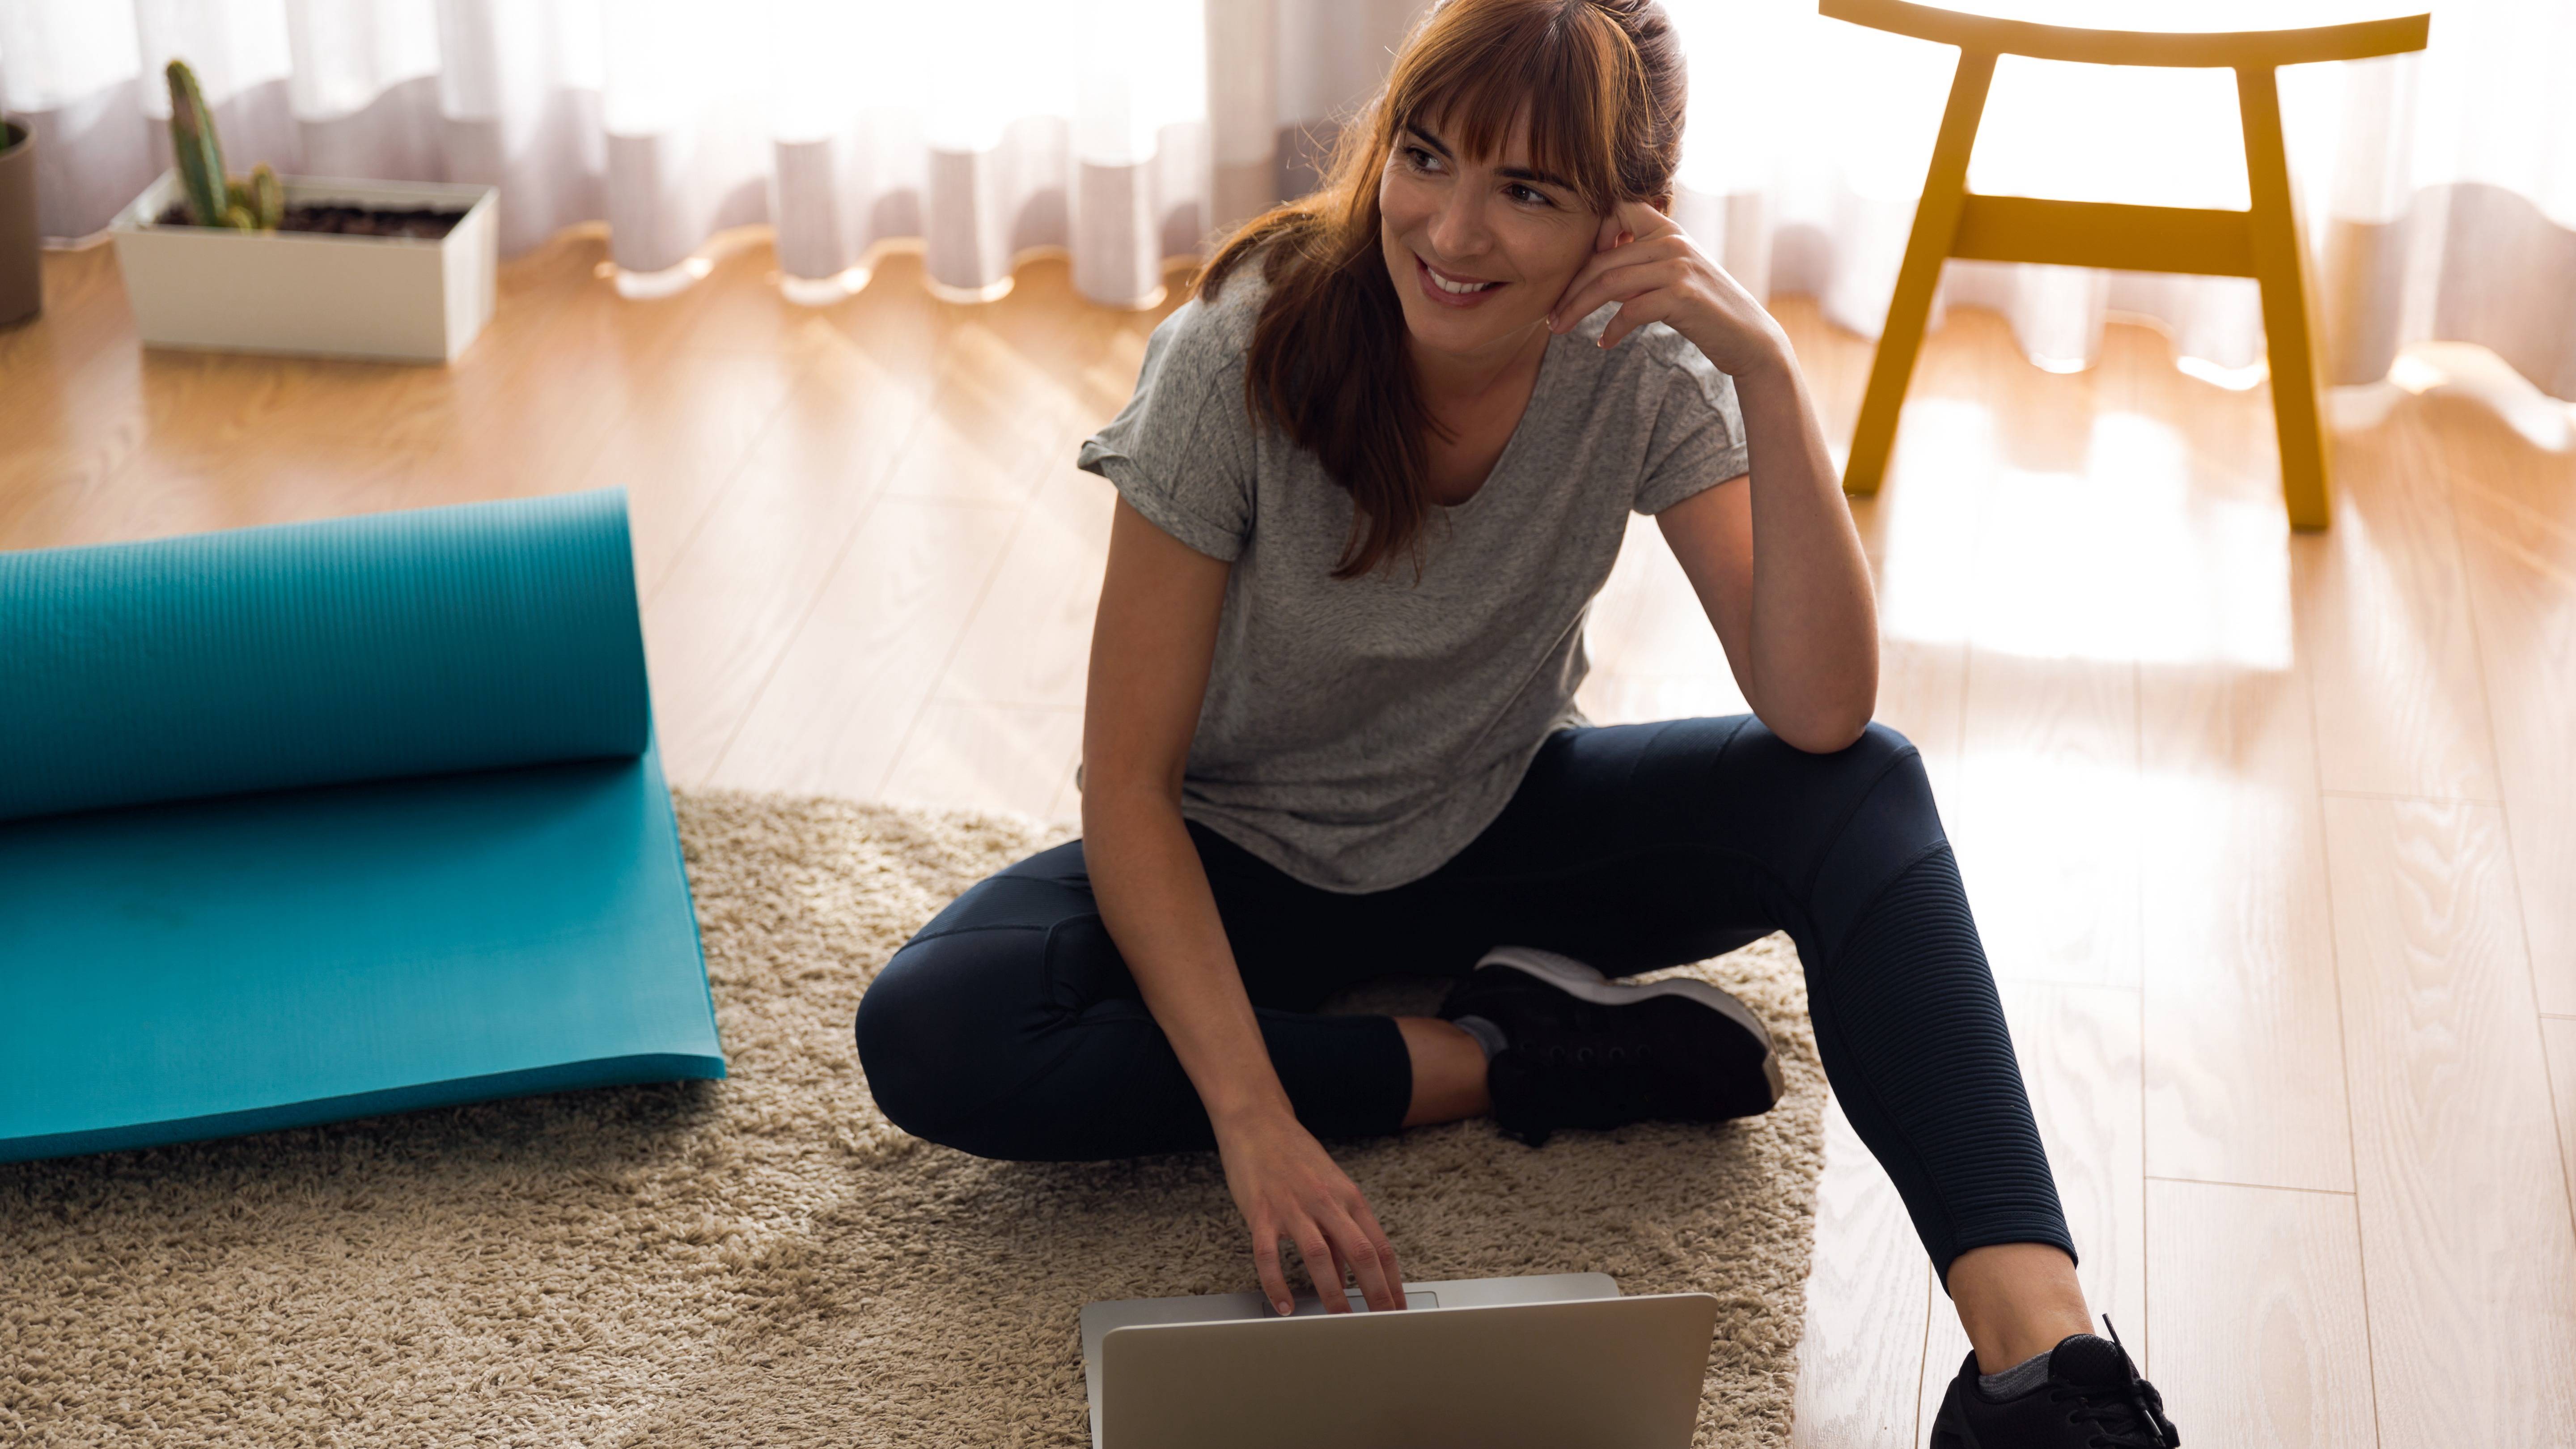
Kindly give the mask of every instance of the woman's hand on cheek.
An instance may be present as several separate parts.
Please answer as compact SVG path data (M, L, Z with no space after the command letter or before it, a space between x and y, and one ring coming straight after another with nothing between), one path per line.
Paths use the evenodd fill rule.
M1564 333L1606 303L1620 303L1619 310L1602 332L1600 346L1612 347L1644 323L1662 321L1697 346L1719 370L1737 375L1774 363L1788 349L1785 335L1761 304L1691 240L1671 219L1643 202L1623 202L1602 224L1604 241L1578 270L1549 316L1550 331Z

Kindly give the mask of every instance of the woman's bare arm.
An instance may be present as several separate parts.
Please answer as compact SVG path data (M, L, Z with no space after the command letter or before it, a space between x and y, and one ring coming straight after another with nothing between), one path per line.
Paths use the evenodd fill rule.
M1874 595L1868 569L1813 402L1791 346L1775 319L1661 210L1643 201L1627 201L1603 218L1595 253L1573 277L1551 314L1550 328L1564 333L1607 302L1621 304L1599 339L1608 348L1649 322L1663 322L1682 335L1734 383L1750 456L1750 486L1725 480L1656 516L1724 646L1740 689L1763 723L1788 743L1814 753L1837 751L1858 739L1874 712L1878 659Z
M1717 632L1745 698L1768 728L1795 747L1814 752L1835 751L1855 741L1874 713L1878 667L1875 602L1867 564L1805 383L1784 338L1777 362L1752 364L1734 377L1751 457L1751 476L1704 490L1656 517Z
M1256 1267L1268 1297L1285 1312L1289 1297L1277 1243L1295 1243L1330 1312L1345 1310L1338 1284L1346 1267L1373 1308L1400 1308L1404 1301L1393 1251L1360 1193L1297 1119L1269 1057L1198 855L1179 812L1183 771L1208 681L1229 566L1173 539L1121 500L1117 507L1091 651L1084 730L1082 810L1085 862L1106 926L1210 1117L1232 1190L1252 1232Z

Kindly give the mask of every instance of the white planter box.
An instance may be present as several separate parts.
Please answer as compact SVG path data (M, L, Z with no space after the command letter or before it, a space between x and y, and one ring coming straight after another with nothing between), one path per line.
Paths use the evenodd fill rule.
M113 220L112 236L138 333L147 346L446 362L460 354L488 321L494 308L497 261L497 197L493 187L285 178L287 204L333 203L462 211L466 216L440 241L289 232L257 234L156 222L184 194L175 172L166 172Z

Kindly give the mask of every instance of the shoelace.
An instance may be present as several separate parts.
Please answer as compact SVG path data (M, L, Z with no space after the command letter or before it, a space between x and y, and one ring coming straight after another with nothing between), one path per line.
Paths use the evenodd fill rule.
M2098 1449L2179 1449L2180 1435L2163 1413L2160 1392L2149 1382L2139 1377L2107 1313L2103 1319L2115 1346L2121 1350L2124 1384L2090 1388L2067 1387L2053 1391L2052 1398L2060 1402L2082 1400L2082 1406L2069 1413L2070 1422L2099 1424L2103 1428L2091 1434L2089 1442ZM2122 1397L2102 1403L2101 1395L2118 1392Z

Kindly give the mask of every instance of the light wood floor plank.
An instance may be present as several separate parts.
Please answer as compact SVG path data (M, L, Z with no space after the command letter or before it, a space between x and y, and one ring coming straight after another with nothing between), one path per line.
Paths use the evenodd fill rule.
M2576 1228L2571 1226L2500 812L2485 805L2329 796L2326 817L2353 1117L2356 1173L2380 1439L2390 1445L2456 1444L2534 1449L2576 1443Z
M797 380L797 367L784 359L762 354L680 353L637 385L629 409L586 474L584 486L626 488L639 588L647 597L660 586L693 532L701 527L735 483Z
M656 680L686 680L687 688L657 690L657 719L670 777L687 784L705 780L738 730L875 502L902 444L894 425L874 430L856 410L834 419L828 447L807 428L785 420L764 437L726 499L689 538L658 589L650 591L643 615L649 659Z
M937 691L943 701L1080 709L1083 703L1093 620L1096 612L1117 493L1107 480L1071 467L1072 445L1065 446L1061 462L1046 470L989 590L983 598Z
M972 388L945 381L927 397L914 437L889 484L889 491L900 496L1021 507L1054 466L1070 459L1059 432L1037 437L998 422L991 400ZM968 327L953 341L994 366L1008 355L986 334Z
M1901 1198L1835 1102L1828 1101L1825 1166L1817 1188L1816 1237L1807 1294L1808 1316L1801 1344L1792 1443L1803 1449L1914 1449L1923 1442L1916 1415L1932 1274Z
M36 319L0 330L0 371L27 385L77 370L104 351L130 349L132 325L112 247L100 246L77 250L47 251L41 259L41 307ZM40 414L21 414L20 427L42 426L46 421Z
M2155 1381L2192 1449L2366 1449L2377 1442L2358 1226L2350 1195L2150 1179L2147 1185L2149 1305L2155 1351L2143 1371Z
M2410 407L2362 437L2338 439L2336 516L2333 529L2292 541L2299 651L2313 680L2322 783L2329 791L2494 801L2498 794L2483 687L2449 491Z
M1577 706L1596 724L1632 723L1695 717L1722 717L1750 712L1732 678L1699 672L1652 674L1621 672L1595 673L1578 693Z
M1886 638L1915 644L1964 646L1970 638L1982 521L2001 446L1985 368L1974 359L2004 340L1995 330L1971 326L1925 349L1912 381L1886 485L1871 498L1853 500L1854 521L1875 571L1881 629Z
M2542 1018L2545 1051L2554 1092L2554 1114L2559 1137L2561 1163L2568 1185L2572 1218L2576 1218L2576 1018L2553 1016Z
M2576 825L2576 505L2576 459L2531 449L2506 424L2466 401L2426 399L2421 405L2440 421L2435 434L2450 480L2460 523L2495 738L2498 768L2541 1009L2576 1016Z
M1959 785L1944 808L1988 953L2000 977L2135 986L2140 973L2137 630L2136 562L2124 548L2069 550L2068 538L2125 539L2148 501L2135 496L2098 446L2093 375L2057 376L2026 368L1964 375L1949 388L1972 413L1951 430L1961 458L1943 466L1977 468L1984 475L1976 485L1950 485L1963 503L1975 499L1973 551L1936 583L1954 601L1947 624L1968 640Z
M2349 1191L2352 1178L2330 904L2306 688L2294 673L2211 666L2146 667L2142 672L2142 894L2148 1170L2163 1177Z
M1635 611L1623 621L1623 635L1609 644L1621 672L1655 675L1703 675L1731 680L1732 676L1723 649L1697 595L1661 533L1649 520L1646 529L1632 529L1621 562L1634 564Z
M1946 812L1959 785L1957 775L1963 744L1969 650L1965 644L1928 643L1881 637L1881 675L1876 720L1904 734L1920 751L1934 784L1938 806Z
M237 447L154 443L141 450L109 481L106 494L89 512L90 526L112 538L131 538L302 521L380 511L406 506L418 485L423 458L406 452L330 441L303 440L251 454Z
M1619 555L1606 582L1594 599L1587 619L1586 648L1595 674L1622 668L1625 645L1635 632L1637 612L1642 606L1646 580L1658 551L1669 552L1653 519L1631 514Z
M1961 784L1942 807L1993 968L2002 978L2134 986L2140 979L2141 822L2138 775L2138 706L2135 666L2084 659L2039 659L1978 649L1968 656Z
M2143 329L2113 328L2105 338L2094 472L2126 502L2119 547L2086 551L2123 554L2118 592L2138 605L2106 623L2125 629L2138 664L2142 927L2148 1171L2168 1177L2348 1191L2351 1171L2309 679L2294 643L2289 532L2281 505L2268 396L2260 389L2232 393L2180 373L2165 338Z
M1053 819L1080 755L1083 716L1079 708L935 700L925 707L884 783L883 798L894 803L1004 811L1043 820Z
M947 662L1017 520L1014 510L990 504L889 497L881 498L838 561L735 736L708 773L709 782L733 787L879 798L891 768Z

